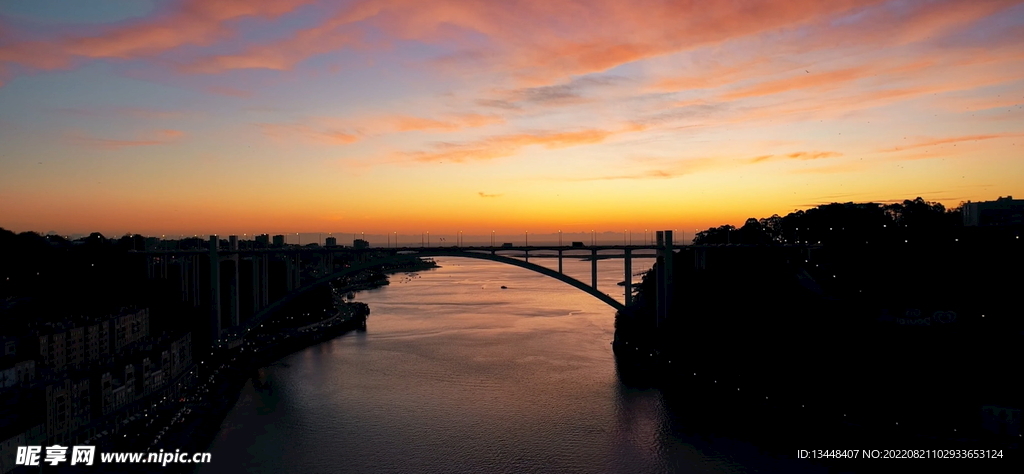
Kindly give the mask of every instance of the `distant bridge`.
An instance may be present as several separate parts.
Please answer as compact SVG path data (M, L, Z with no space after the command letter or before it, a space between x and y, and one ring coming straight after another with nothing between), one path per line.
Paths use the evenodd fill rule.
M280 308L305 292L342 277L396 263L404 257L458 257L494 261L530 270L561 281L589 294L617 310L625 309L632 297L632 259L637 258L663 258L667 265L660 265L657 277L657 304L659 321L665 319L670 304L668 289L672 284L671 262L674 251L671 231L658 231L656 245L528 246L478 246L357 248L345 247L289 247L239 250L237 236L231 236L227 250L221 250L218 236L210 236L208 250L154 250L137 252L145 257L149 278L178 279L182 300L197 306L205 304L211 308L210 331L214 341L221 339L227 326L239 333L258 325ZM624 258L624 304L597 289L598 261L610 258ZM565 258L591 260L591 281L589 285L562 272ZM558 270L529 262L531 258L558 259ZM343 255L352 262L336 266L334 259ZM703 252L698 251L696 265L703 268ZM687 246L698 250L722 246ZM243 272L249 282L243 283ZM249 316L241 322L242 313ZM245 298L240 298L244 288Z

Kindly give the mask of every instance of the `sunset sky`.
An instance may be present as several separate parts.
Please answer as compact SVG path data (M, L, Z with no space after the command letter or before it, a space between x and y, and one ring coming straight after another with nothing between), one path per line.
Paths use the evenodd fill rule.
M704 228L831 202L901 200L918 196L953 207L961 201L1024 195L1024 1L890 1L404 0L328 1L302 0L5 0L0 3L0 226L17 232L187 234L270 232L466 233L533 233Z

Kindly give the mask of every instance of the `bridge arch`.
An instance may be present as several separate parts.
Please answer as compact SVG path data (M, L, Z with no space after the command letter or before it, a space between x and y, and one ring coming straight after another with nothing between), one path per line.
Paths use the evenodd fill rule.
M438 249L424 249L377 259L353 265L305 284L264 308L250 318L244 325L251 327L261 322L267 317L298 296L312 289L326 284L338 278L380 266L406 256L427 257L461 257L492 261L506 264L530 270L550 277L570 285L595 297L617 310L621 310L625 308L624 304L588 285L578 280L543 266L510 257L481 252L474 252L456 249Z

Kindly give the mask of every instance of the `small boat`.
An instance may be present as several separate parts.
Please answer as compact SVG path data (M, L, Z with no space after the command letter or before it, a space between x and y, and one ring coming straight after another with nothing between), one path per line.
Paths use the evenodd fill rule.
M502 285L500 288L503 289L507 289L507 286Z

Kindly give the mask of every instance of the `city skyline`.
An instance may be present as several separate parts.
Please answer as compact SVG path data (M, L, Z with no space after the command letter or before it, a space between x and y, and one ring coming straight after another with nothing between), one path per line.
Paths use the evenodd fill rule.
M694 231L833 202L888 202L919 197L947 205L1024 194L1024 27L1024 6L1018 1L878 1L709 3L671 2L423 2L393 1L159 2L111 0L84 5L15 0L0 7L0 227L15 231L161 235L280 233L343 229L381 236L394 232L410 236L436 229L434 235L545 234L676 228L688 242ZM336 232L340 244L352 233Z

